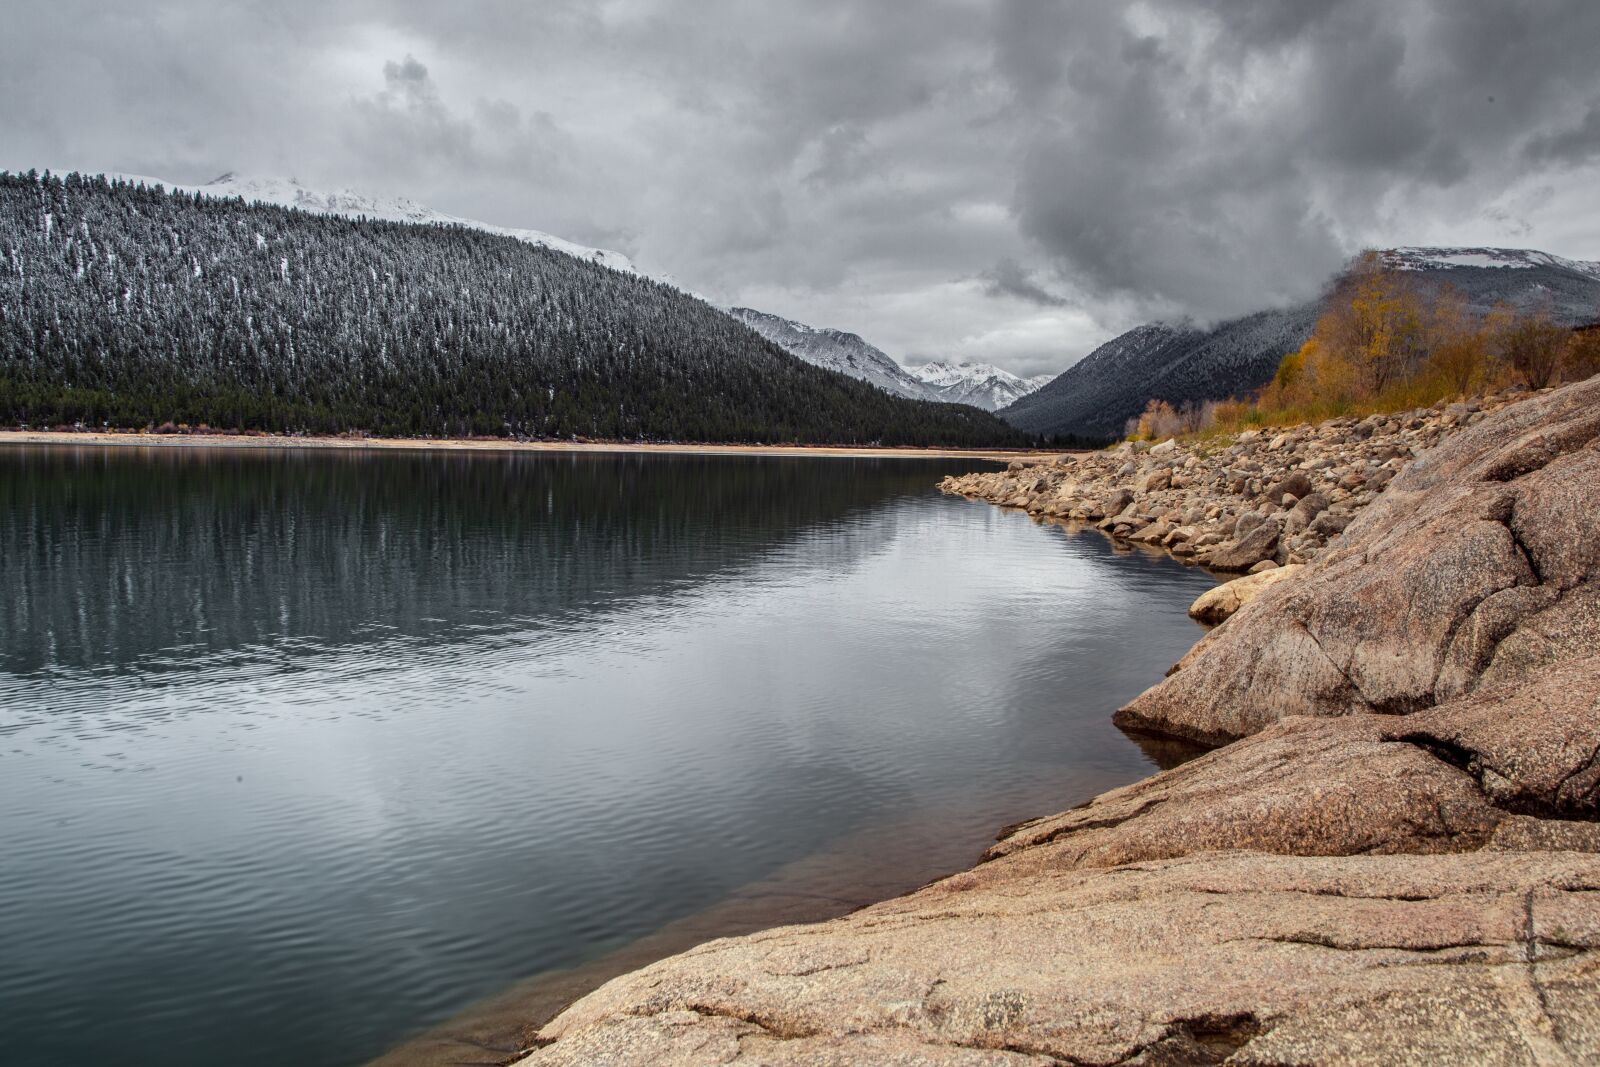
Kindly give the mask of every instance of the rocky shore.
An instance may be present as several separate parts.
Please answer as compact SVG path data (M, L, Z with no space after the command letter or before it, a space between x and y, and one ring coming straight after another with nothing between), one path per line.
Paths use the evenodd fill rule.
M1123 538L1165 525L1153 541L1211 563L1300 565L1302 569L1261 589L1192 650L1170 675L1117 713L1124 725L1224 747L1076 809L1008 829L975 868L839 919L712 942L615 980L576 1003L545 1027L525 1064L885 1064L916 1065L1445 1063L1574 1064L1600 1061L1600 419L1600 378L1511 403L1432 411L1372 424L1331 425L1223 444L1209 453L1172 446L958 480L950 488L1106 527Z
M1092 524L1119 541L1163 547L1176 556L1225 572L1309 563L1419 455L1513 401L1509 396L1491 396L1392 415L1337 419L1310 426L1247 431L1233 436L1197 442L1125 443L1110 451L1064 456L1049 462L1012 461L1005 471L952 476L940 485L947 492L1026 510L1036 515Z

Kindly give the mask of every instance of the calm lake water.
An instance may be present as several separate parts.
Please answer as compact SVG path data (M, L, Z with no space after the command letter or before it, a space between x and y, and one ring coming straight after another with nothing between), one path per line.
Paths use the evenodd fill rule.
M1107 541L936 493L938 476L976 466L958 461L60 448L0 451L0 1060L9 1065L152 1062L170 1065L355 1065L522 977L582 963L776 876L802 897L814 869L887 893L970 863L1002 824L1060 809L1151 771L1152 761L1108 723L1109 712L1158 677L1199 635L1183 611L1212 579L1160 557L1115 552Z

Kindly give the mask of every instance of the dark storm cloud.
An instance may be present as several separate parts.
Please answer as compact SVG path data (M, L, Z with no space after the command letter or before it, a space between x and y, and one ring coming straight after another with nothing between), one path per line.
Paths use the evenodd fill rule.
M1571 158L1593 144L1584 126L1552 136L1539 131L1571 114L1574 88L1594 88L1600 71L1576 40L1600 40L1600 5L1589 3L1399 3L1365 0L1310 4L1153 3L1076 21L1063 7L1016 0L1001 21L1000 69L1010 77L1029 124L1016 201L1021 227L1090 293L1121 294L1203 316L1230 314L1308 294L1362 239L1379 239L1408 221L1400 211L1482 210L1484 202L1523 177L1532 156ZM1046 34L1037 25L1041 8L1057 12Z
M1600 155L1600 102L1590 105L1581 122L1564 129L1556 130L1533 137L1529 143L1529 153L1532 159L1538 161L1556 161L1568 163L1583 163Z
M470 0L448 5L420 0L166 0L65 1L9 9L0 43L0 165L120 169L193 182L230 168L398 192L459 214L620 248L704 294L856 329L896 355L979 357L1028 373L1059 367L1107 335L1146 315L1220 316L1307 296L1362 243L1415 240L1530 241L1569 255L1600 256L1600 213L1586 193L1600 162L1600 5L1588 0L1168 0L1113 3L1036 0L818 1L802 5L729 0Z
M998 297L1013 297L1041 307L1067 307L1071 302L1068 298L1049 292L1035 280L1028 270L1014 259L1003 259L991 268L979 275L990 295Z

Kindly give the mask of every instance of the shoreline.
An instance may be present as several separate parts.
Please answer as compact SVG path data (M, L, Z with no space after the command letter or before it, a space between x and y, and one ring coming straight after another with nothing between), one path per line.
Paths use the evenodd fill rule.
M1070 454L1067 450L1032 451L1025 450L851 446L835 445L775 445L602 442L578 441L524 441L496 438L403 438L253 435L215 433L159 434L136 431L56 431L4 429L0 431L0 446L196 448L489 453L589 453L846 458L972 459L996 462L1019 460L1044 461Z
M787 863L760 880L738 888L712 905L664 924L584 962L527 976L478 1000L369 1060L363 1067L454 1067L463 1063L507 1065L537 1049L536 1033L564 1010L613 979L719 939L745 936L783 927L821 923L915 891L972 865L985 845L980 836L970 849L935 851L927 848L926 829L891 824L864 828L820 850Z
M1313 424L1269 428L1203 440L1124 443L1112 449L1051 459L1016 458L1004 470L946 477L939 486L945 493L1028 512L1032 516L1098 529L1116 544L1157 548L1174 558L1223 575L1295 567L1311 563L1420 456L1487 418L1512 401L1508 396L1488 395L1461 402L1357 419L1341 418Z
M1358 442L1388 436L1405 454L1340 456L1291 430L1223 459L1208 482L1200 454L1122 455L1081 493L1071 471L1014 464L981 492L945 491L1098 527L1115 541L1207 564L1220 552L1273 568L1278 541L1300 574L1265 591L1199 641L1168 674L1112 717L1125 730L1202 743L1207 754L1067 810L1008 827L975 867L840 918L708 943L612 981L567 1007L534 1036L526 1066L837 1062L841 1063L1234 1062L1584 1061L1600 1055L1600 672L1600 546L1586 520L1600 501L1600 378L1495 410L1443 411L1417 425L1331 427ZM1216 492L1220 479L1245 506L1174 522L1172 491ZM1338 501L1281 487L1279 466L1293 466L1324 482L1351 477ZM1298 536L1335 502L1347 513L1315 543ZM1139 476L1138 493L1124 487L1094 516L1101 488Z
M984 850L1011 830L995 831L997 821L968 815L972 804L964 798L900 821L864 826L810 854L791 860L757 881L743 885L708 906L648 931L581 963L531 974L489 993L384 1050L362 1067L456 1067L467 1062L484 1067L506 1067L538 1049L537 1032L562 1012L609 981L709 943L797 925L815 925L911 894L967 869L980 860ZM1156 768L1169 769L1204 753L1201 748L1122 729L1123 736ZM1068 795L1085 802L1106 790L1141 780L1103 771L1086 771ZM1023 806L1003 818L1017 819L1009 827L1029 826L1036 807Z

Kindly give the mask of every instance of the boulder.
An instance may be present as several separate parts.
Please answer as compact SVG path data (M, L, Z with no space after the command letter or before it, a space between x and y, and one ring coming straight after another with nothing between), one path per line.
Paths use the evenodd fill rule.
M1160 468L1146 476L1141 485L1141 491L1147 493L1159 491L1167 488L1173 483L1173 472L1168 468Z
M1256 511L1247 511L1240 515L1235 522L1232 533L1235 539L1242 539L1266 521L1266 515Z
M1587 608L1600 593L1600 541L1593 519L1600 504L1600 380L1594 378L1503 408L1417 460L1295 581L1270 590L1243 608L1177 671L1117 713L1123 725L1213 744L1245 736L1286 715L1415 712L1475 688L1484 677L1506 681L1584 651L1585 638L1568 638L1569 631L1592 636L1600 626ZM1236 552L1211 565L1242 565L1251 553Z
M1244 537L1230 545L1225 545L1213 551L1206 561L1215 569L1226 571L1245 571L1265 559L1272 558L1277 548L1279 537L1279 529L1275 522L1259 523Z
M1409 717L1358 714L1340 718L1293 717L1173 770L1101 796L1081 808L1012 828L986 855L992 859L1027 852L1033 866L1112 866L1224 849L1328 855L1470 851L1527 837L1532 823L1554 820L1576 824L1567 846L1600 852L1600 703L1600 653L1542 672L1535 681L1488 689Z
M1312 492L1299 499L1293 506L1285 521L1285 533L1291 535L1306 530L1316 518L1330 507L1330 501L1322 493Z
M1129 489L1123 488L1115 491L1106 498L1101 505L1103 514L1107 516L1114 516L1120 514L1135 498L1135 494Z
M1136 543L1151 544L1159 543L1176 528L1163 520L1158 520L1130 534L1127 539Z
M1351 520L1352 516L1347 511L1330 509L1317 514L1307 526L1307 532L1325 540L1332 538L1342 532Z
M1291 472L1275 485L1267 495L1272 499L1277 500L1287 493L1297 498L1303 498L1313 491L1313 485L1310 478L1304 471L1297 470Z
M1547 852L1533 865L1523 853L1486 852L1427 856L1286 857L1245 852L1213 853L1110 869L1028 871L993 863L835 921L716 941L608 983L544 1026L524 1067L876 1064L904 1067L1040 1067L1062 1063L1561 1063L1593 1062L1600 1054L1600 856Z
M1197 621L1208 624L1220 624L1269 588L1298 574L1304 567L1296 565L1266 569L1223 583L1201 595L1189 609L1188 614Z

